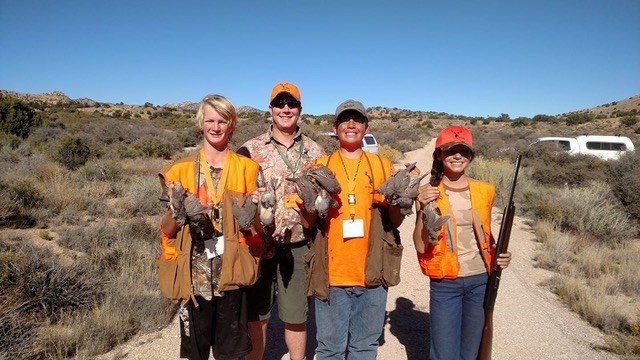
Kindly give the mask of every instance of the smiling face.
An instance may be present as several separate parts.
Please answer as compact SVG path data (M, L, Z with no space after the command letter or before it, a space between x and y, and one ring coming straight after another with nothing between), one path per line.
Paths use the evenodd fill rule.
M203 125L202 129L204 138L206 143L219 150L225 149L227 147L232 130L230 125L230 121L226 119L221 115L210 105L205 105L203 109Z
M349 110L350 111L345 111L339 115L333 126L334 131L338 137L341 147L351 151L361 147L363 137L366 133L368 127L368 123L365 117L358 112Z
M440 151L438 158L443 164L445 175L450 178L454 175L459 175L463 174L473 158L473 151L464 145L454 145L446 150Z
M283 92L274 98L269 107L269 111L273 119L274 130L285 133L292 133L296 131L302 108L301 103L288 93Z

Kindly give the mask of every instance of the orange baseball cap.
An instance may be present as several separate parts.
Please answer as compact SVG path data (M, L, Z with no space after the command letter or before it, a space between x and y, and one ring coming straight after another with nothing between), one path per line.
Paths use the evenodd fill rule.
M298 101L301 102L300 92L297 86L291 83L287 82L281 82L274 86L271 92L270 102L278 95L283 92L289 93L291 95Z
M453 125L443 129L439 134L436 141L435 147L444 150L446 150L455 145L461 144L466 146L470 149L472 149L472 135L469 129L465 128L465 127Z

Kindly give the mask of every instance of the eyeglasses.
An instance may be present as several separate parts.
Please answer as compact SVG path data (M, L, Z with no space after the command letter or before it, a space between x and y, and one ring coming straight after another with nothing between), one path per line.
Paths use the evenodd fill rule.
M271 102L271 106L278 108L285 108L283 107L287 106L290 108L298 108L302 105L301 104L300 102L294 99L288 98L277 98Z

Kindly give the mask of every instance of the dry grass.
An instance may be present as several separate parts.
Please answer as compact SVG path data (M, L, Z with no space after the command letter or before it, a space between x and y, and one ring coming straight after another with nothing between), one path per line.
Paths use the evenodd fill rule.
M199 142L199 135L191 120L193 110L175 110L149 105L142 107L111 104L94 104L87 107L64 103L60 106L38 105L47 123L32 131L26 140L3 136L0 142L0 180L0 227L25 229L22 236L6 236L6 229L0 229L0 352L0 359L27 358L88 358L108 350L140 331L153 331L169 322L175 311L175 304L162 298L157 288L155 261L159 253L159 188L157 175L170 161L186 154L181 149ZM550 162L523 160L515 204L539 221L536 229L544 249L536 257L538 265L562 273L555 291L576 311L596 325L612 333L610 349L619 353L640 354L636 340L640 330L639 313L627 310L640 295L640 248L629 240L637 224L620 210L607 186L614 181L601 180L585 188L543 187L529 175L537 173L555 178L543 169ZM473 119L434 112L414 112L398 109L370 108L371 129L380 143L380 152L398 162L403 152L421 148L444 127L453 124L469 126L473 131L478 155L469 171L473 177L494 183L497 191L495 206L504 208L516 153L523 152L535 137L561 133L568 136L586 133L602 134L631 133L630 128L618 118L568 125L560 117L553 122L501 122L494 119ZM66 135L77 136L90 145L90 157L76 170L71 171L55 160L56 140ZM250 111L243 116L232 139L232 149L266 130L269 121L261 111ZM301 126L310 137L320 139L319 133L330 131L332 116L305 116ZM618 183L615 194L640 194L640 189L624 189L625 183ZM622 174L638 168L634 162L616 170ZM616 305L616 311L607 313L602 300ZM593 164L588 173L602 172L599 164ZM567 164L558 162L555 171L561 171ZM47 243L35 248L30 243Z

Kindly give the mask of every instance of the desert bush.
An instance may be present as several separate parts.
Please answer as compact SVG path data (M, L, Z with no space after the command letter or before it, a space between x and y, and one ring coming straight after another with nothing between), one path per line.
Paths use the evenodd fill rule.
M570 263L577 246L573 238L567 234L561 233L553 223L547 220L543 220L538 222L534 228L537 240L541 242L544 246L533 256L537 266L549 270L559 272L566 270L566 266Z
M495 192L494 207L504 208L507 204L511 184L513 177L514 167L514 163L502 160L490 160L480 156L476 156L471 163L468 172L469 176L475 179L492 183L494 185L496 193ZM522 175L522 167L521 167L515 196L520 193L524 183L528 181L526 177Z
M36 247L27 241L3 242L3 262L8 261L2 265L7 274L0 281L3 291L0 296L3 312L15 312L32 319L41 319L56 320L61 313L80 311L92 308L103 295L104 279L87 272L85 268L78 264L64 265L50 250Z
M596 182L587 187L581 188L546 189L530 190L523 193L523 201L527 212L537 218L554 222L560 229L578 234L608 244L618 244L630 241L637 233L636 225L624 211L619 203L611 193L606 184Z
M638 119L637 116L633 115L626 115L628 116L624 116L620 121L621 125L628 127L631 127L638 123Z
M636 221L640 221L640 150L623 155L618 161L610 163L610 170L607 174L607 180L611 187L613 192L629 213Z
M388 145L379 145L378 153L387 157L393 163L397 163L401 161L404 155L403 153L398 150L395 149ZM398 170L400 169L395 169Z
M429 134L427 129L406 128L398 127L394 127L390 129L388 128L383 129L373 128L369 131L374 133L379 144L389 145L391 147L403 153L421 148L426 144L425 139Z
M12 134L6 134L0 133L0 149L9 150L14 150L18 149L18 148L22 142L22 139L16 135Z
M564 119L567 125L574 125L583 124L589 122L593 120L595 116L592 114L588 112L574 112L576 113L571 113L566 115Z
M625 300L615 296L608 296L602 292L599 288L590 286L578 279L555 274L547 283L551 288L573 311L577 313L591 324L605 331L610 332L614 330L625 331L628 325L628 320L626 315L622 311L623 306Z
M526 159L527 165L531 170L531 178L541 184L560 186L564 185L575 186L579 186L584 185L592 181L601 181L605 180L608 169L608 163L594 156L584 155L570 155L562 152L558 153L544 147L528 148L523 155Z
M39 126L42 122L41 116L34 110L32 106L27 103L17 99L2 95L0 95L0 131L8 134L12 134L23 138L27 137L32 128Z
M123 170L121 165L119 162L112 160L107 160L97 159L92 161L91 160L79 169L79 172L83 179L87 181L96 181L109 182L120 181L123 177Z
M128 188L122 203L120 205L125 214L129 216L157 215L160 214L163 208L159 200L161 193L160 183L157 177L149 177L147 176L134 179Z
M69 135L65 135L59 142L53 155L53 158L70 170L75 170L86 163L90 155L91 151L86 141L79 137Z
M172 155L180 149L182 144L180 144L176 141L172 141L166 138L167 137L151 136L138 139L131 144L133 148L139 156L153 157L157 157L165 159L171 159Z

